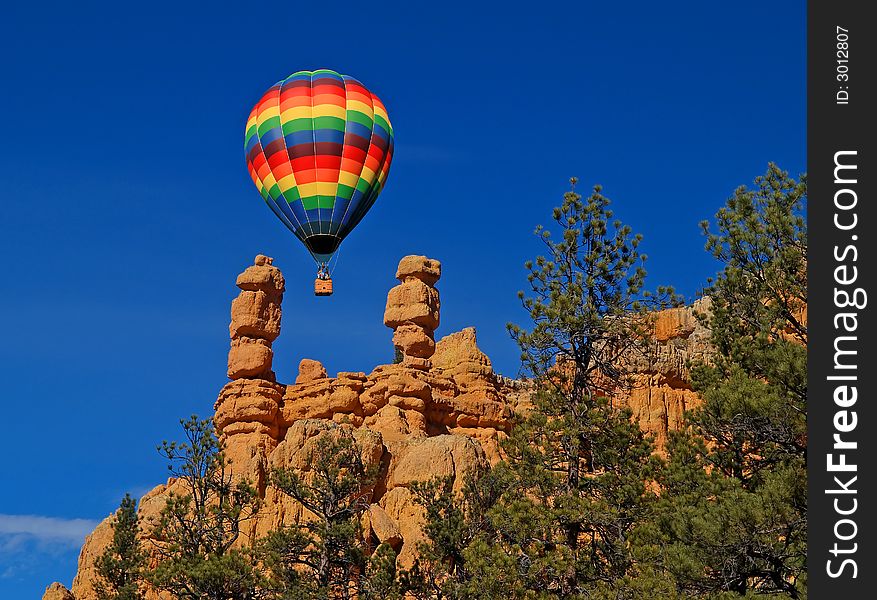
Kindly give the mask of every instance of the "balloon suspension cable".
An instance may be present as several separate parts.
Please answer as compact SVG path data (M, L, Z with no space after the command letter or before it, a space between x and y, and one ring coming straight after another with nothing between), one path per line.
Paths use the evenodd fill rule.
M337 266L340 252L336 252L329 260L324 262L316 260L317 264L317 279L324 280L330 280L332 273ZM332 260L334 257L334 265L332 265Z
M308 253L311 257L314 262L318 267L321 265L321 261L317 258L316 254L306 245L308 244L304 244L306 249Z
M340 257L340 253L341 251L340 246L330 259L329 264L334 258L334 264L329 270L330 277L332 272L337 268ZM328 267L328 262L327 265Z

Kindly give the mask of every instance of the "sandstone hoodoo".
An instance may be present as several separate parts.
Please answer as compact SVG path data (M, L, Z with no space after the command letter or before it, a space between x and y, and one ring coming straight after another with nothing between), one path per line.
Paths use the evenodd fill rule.
M76 600L72 593L59 583L55 582L48 586L44 593L43 600Z
M236 282L241 291L237 298L232 302L230 332L232 342L228 360L228 377L233 380L248 378L274 379L272 368L273 353L271 345L280 333L281 307L285 284L282 274L273 264L273 259L259 254L255 259L254 264L239 275Z
M238 297L232 302L227 382L216 399L214 421L235 473L253 482L263 502L255 518L247 521L239 543L246 544L281 525L313 518L307 511L268 484L267 475L276 466L307 472L321 437L352 434L361 450L363 463L377 468L379 475L367 498L370 504L362 519L367 538L393 546L400 567L413 565L424 516L410 488L414 482L450 476L459 491L467 474L500 460L500 442L513 425L513 413L528 408L529 384L496 375L489 358L478 348L475 328L467 328L434 341L440 322L440 296L436 286L442 274L439 261L422 256L406 256L400 261L395 277L401 282L389 291L383 321L393 331L392 342L401 355L401 362L377 366L370 372L339 372L332 377L318 360L301 357L295 383L278 383L272 368L272 344L280 334L284 278L271 259L261 255L237 277ZM693 308L682 308L657 314L651 352L634 363L634 388L620 393L619 400L629 405L643 429L661 440L681 422L683 411L699 400L687 384L686 360L707 353L707 332L696 320ZM96 600L94 562L113 538L108 518L88 537L80 555L78 572L70 595L61 585L50 587L45 598ZM151 490L140 502L141 519L157 516L175 482L170 481ZM150 591L150 600L160 597Z
M394 330L393 344L403 355L403 364L410 367L428 369L430 365L429 360L435 351L434 331L438 328L440 320L440 303L439 292L434 286L441 276L441 263L423 256L406 256L400 262L395 276L402 283L391 289L388 295L384 319L384 324Z

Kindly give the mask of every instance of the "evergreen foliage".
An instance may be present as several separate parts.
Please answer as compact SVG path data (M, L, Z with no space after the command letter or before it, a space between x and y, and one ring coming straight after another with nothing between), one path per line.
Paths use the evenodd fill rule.
M739 187L716 216L715 233L704 223L708 249L724 266L708 292L712 300L711 314L702 316L711 328L716 354L711 363L693 366L692 385L704 402L687 417L691 428L671 436L667 461L658 479L663 489L658 516L644 531L660 553L655 557L676 580L680 591L692 597L763 594L791 598L806 598L807 477L806 394L807 329L806 324L806 187L771 163L766 173L756 179L754 188Z
M532 325L508 327L520 348L523 368L535 383L533 404L502 443L505 458L492 468L470 474L460 490L451 477L413 484L410 488L425 514L424 537L412 569L397 572L394 548L376 541L363 526L377 472L363 463L362 451L348 427L318 434L305 472L274 468L268 483L304 509L300 521L269 533L251 548L237 548L241 524L258 510L257 494L248 483L232 477L211 423L194 417L183 423L187 442L160 446L185 492L171 495L151 533L159 563L147 581L176 598L222 600L387 599L391 600L590 599L632 600L757 597L806 598L806 355L806 186L771 164L752 189L739 187L710 225L704 222L708 250L723 266L707 291L712 303L705 319L716 351L708 363L692 365L692 384L704 403L686 415L687 428L671 434L661 455L633 421L631 411L613 404L612 397L628 387L633 367L649 341L655 311L679 302L669 287L646 293L641 238L616 219L598 185L586 199L571 189L553 213L553 230L536 229L547 253L527 263L529 292L519 294ZM97 562L106 585L101 599L140 599L139 575L145 561L137 543L138 524L134 502L127 496L116 516L113 545Z
M521 349L523 366L536 382L535 408L519 421L503 445L507 459L477 483L470 483L458 504L446 484L422 488L419 496L427 512L429 544L423 549L424 564L417 565L420 598L555 598L620 597L642 584L631 552L630 537L636 526L648 516L657 496L648 484L653 445L631 421L631 413L612 404L609 396L628 385L627 364L647 340L651 316L648 311L676 301L671 289L661 289L656 296L643 291L645 271L638 247L642 238L615 218L598 185L587 199L571 190L552 215L560 237L541 227L536 230L546 247L547 255L527 264L530 294L519 294L533 322L531 330L510 324L509 331ZM436 576L435 564L444 565L446 577Z
M311 459L309 472L300 474L289 468L274 469L270 477L273 486L308 510L311 514L296 524L285 526L269 534L261 544L261 549L271 577L271 586L283 599L314 598L342 599L374 597L379 589L391 597L393 593L394 568L386 547L369 563L368 542L362 530L361 520L369 505L369 492L377 474L373 468L367 468L362 460L361 449L348 428L339 428L319 435Z
M169 471L182 485L183 492L171 493L152 528L153 550L159 561L157 566L147 574L149 582L158 589L168 592L175 598L190 600L248 600L261 597L261 577L250 551L233 546L241 534L241 524L252 516L258 507L256 492L248 482L233 476L211 421L198 419L194 414L190 419L181 421L186 439L182 442L163 442L158 451L170 461Z
M142 586L142 572L146 561L138 537L140 531L136 500L126 493L112 521L113 535L111 544L96 560L95 567L98 577L94 586L98 600L141 600L144 596Z

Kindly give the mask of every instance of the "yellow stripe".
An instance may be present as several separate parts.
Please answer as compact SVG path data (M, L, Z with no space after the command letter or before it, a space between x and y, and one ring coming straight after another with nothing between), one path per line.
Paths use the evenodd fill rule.
M373 183L376 178L375 173L368 167L364 165L361 178L369 184Z
M332 104L316 104L313 109L313 116L315 117L327 116L336 117L342 119L346 119L346 108Z
M312 110L310 106L298 106L284 110L281 115L281 122L284 123L297 119L312 119Z
M337 193L337 182L329 181L317 181L316 184L319 196L320 195L335 197Z
M278 182L277 181L280 191L284 193L295 187L296 183L295 182L294 174L290 174L280 179Z
M388 124L390 123L387 112L379 107L380 106L375 106L375 114L378 115L384 119Z
M267 120L273 117L280 117L279 107L275 105L270 105L261 110L259 116L259 126Z
M340 173L339 183L354 188L359 179L359 175L356 173L350 173L342 170Z
M354 99L349 99L347 103L347 110L354 110L362 113L368 116L373 119L374 112L371 105L362 102Z
M272 173L269 172L263 181L265 188L270 190L277 182Z
M318 193L318 188L317 183L308 183L299 185L299 192L301 197L304 198L317 195Z

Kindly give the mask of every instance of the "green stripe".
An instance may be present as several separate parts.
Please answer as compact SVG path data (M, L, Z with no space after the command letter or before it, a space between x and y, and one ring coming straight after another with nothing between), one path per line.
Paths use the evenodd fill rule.
M373 125L373 121L365 114L359 111L355 110L347 110L347 119L363 125L372 130Z
M322 116L313 118L313 127L315 130L320 129L330 129L342 132L345 130L345 121L341 118L330 116Z
M293 203L301 199L300 193L297 187L293 186L292 188L286 191L283 195L287 203Z
M245 146L247 145L252 137L257 134L257 127L255 124L248 129L247 130L245 134Z
M335 204L335 196L316 195L301 199L304 210L313 210L318 208L327 209L333 208Z
M375 114L375 122L380 125L386 130L389 132L390 130L390 126L388 122L378 114Z
M342 199L349 200L351 199L354 192L354 188L343 184L339 183L337 187L337 197Z
M287 135L294 132L307 131L313 130L313 120L310 118L299 118L283 123L282 128L283 134Z
M264 135L268 130L278 127L281 125L279 117L271 117L263 123L258 127L258 133L260 137Z

